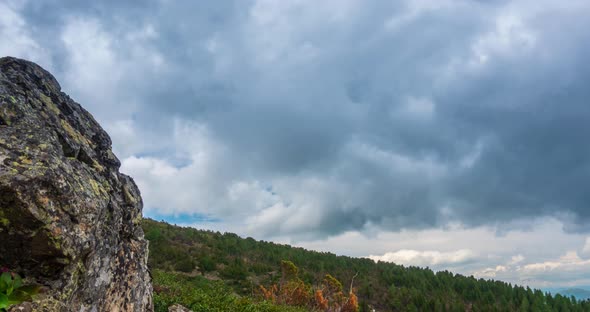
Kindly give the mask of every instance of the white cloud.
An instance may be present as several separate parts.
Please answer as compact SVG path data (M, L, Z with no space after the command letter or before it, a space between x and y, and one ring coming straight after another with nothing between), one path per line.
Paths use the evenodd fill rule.
M349 215L355 209L361 206L363 201L361 188L360 184L355 186L344 183L336 176L321 176L313 175L302 177L298 175L273 178L270 182L273 186L273 190L281 196L281 205L272 207L271 211L280 209L281 213L280 218L275 219L276 223L256 223L256 217L247 220L250 228L255 229L258 224L260 234L267 236L274 236L289 235L294 239L312 240L318 237L318 230L322 231L326 223L332 222L331 218L337 218L343 215ZM341 222L352 222L349 220L337 220Z
M558 259L554 260L536 263L532 263L524 265L522 269L525 273L533 275L536 274L559 270L560 271L579 271L590 272L590 259L584 259L580 258L576 251L570 251Z
M113 114L120 118L129 118L141 105L139 101L140 94L136 94L139 87L150 82L144 78L149 75L155 75L165 70L165 62L163 56L150 45L150 41L159 37L153 25L148 24L138 29L127 29L119 33L111 29L107 30L100 20L92 17L70 16L66 20L61 33L61 40L67 54L66 63L63 75L62 87L78 101L84 104L100 121L111 122Z
M113 151L118 158L126 158L132 156L136 153L143 151L147 149L146 144L150 143L141 139L134 121L130 119L122 119L120 120L110 120L102 124L105 129L114 140Z
M141 191L144 199L147 214L154 213L169 214L190 213L210 214L214 212L220 214L226 212L224 205L220 204L227 195L225 191L226 185L223 179L223 147L212 141L207 130L203 125L195 124L187 124L177 120L174 130L173 137L176 156L188 157L189 165L177 167L170 160L149 156L144 157L136 156L130 156L122 160L122 171L133 176Z
M536 43L537 37L533 30L529 29L525 24L523 20L520 16L513 14L507 14L497 17L494 30L482 36L476 41L472 47L473 57L470 64L477 65L484 65L489 63L491 58L498 56L513 56L522 55L533 49Z
M587 237L584 245L582 249L582 254L585 255L590 256L590 237Z
M452 266L475 260L476 256L472 250L464 249L449 252L431 251L423 251L403 249L395 252L389 252L380 256L370 255L369 258L375 261L380 261L391 262L399 264L417 266L439 266L443 265Z
M520 263L525 260L525 257L523 255L519 254L514 256L513 256L508 264L513 265L519 264Z
M557 258L539 262L532 261L526 262L524 256L520 254L513 257L504 264L473 271L473 276L484 278L494 278L504 280L513 280L518 284L532 285L536 287L543 287L559 285L563 287L586 285L590 278L590 259L585 259L579 256L577 252L573 251L566 251L563 255Z
M30 27L18 11L24 4L24 2L14 1L2 1L0 5L0 56L11 56L26 59L37 63L48 70L52 70L52 64L49 52L44 48L38 44L31 34Z
M112 109L121 103L112 103L117 101L116 97L103 97L116 89L123 75L113 44L114 38L103 30L99 21L94 19L73 18L66 24L61 38L69 55L68 62L68 68L66 72L66 83L75 97L81 97L81 101L96 105L101 101Z
M474 272L474 276L478 278L495 278L500 273L506 272L509 269L505 266L499 265L493 268L486 268L482 270Z

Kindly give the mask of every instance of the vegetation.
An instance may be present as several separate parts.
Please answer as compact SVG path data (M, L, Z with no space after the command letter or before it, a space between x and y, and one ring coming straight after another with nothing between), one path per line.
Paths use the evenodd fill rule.
M305 309L290 311L321 310L317 303L323 299L328 301L331 306L342 305L354 295L360 311L474 311L554 311L565 312L590 311L590 301L582 301L558 294L554 296L540 291L499 281L487 280L464 276L446 271L434 272L428 268L406 267L391 263L375 262L369 259L340 256L241 237L231 233L223 233L178 227L162 222L145 219L143 225L150 247L149 265L153 271L156 307L161 312L170 304L179 303L198 311L288 311L284 304L293 304L292 299L284 298L285 288L297 291L305 289L303 303L295 305ZM185 272L176 268L179 262L195 263L193 272ZM287 274L285 263L293 264L295 274ZM340 281L345 285L353 285L354 293L343 287ZM207 305L208 300L213 301L207 310L197 305ZM214 305L219 302L226 304L222 309ZM321 290L321 297L315 298L317 290ZM327 289L337 284L336 291ZM311 292L314 297L312 301L309 296Z
M316 311L337 312L358 312L358 303L357 298L353 291L352 286L347 296L345 295L342 284L336 279L327 273L320 287L315 287L302 281L298 275L298 268L290 261L283 260L281 263L282 276L280 282L267 288L262 285L259 286L262 292L263 298L274 303L305 308Z
M0 276L0 311L6 311L11 306L27 301L31 301L34 295L36 295L39 290L39 286L30 285L24 286L21 278L18 274L9 272L5 269L2 269L3 272Z
M256 301L251 298L235 295L230 288L220 281L212 281L200 276L189 276L185 274L179 273L166 272L161 270L155 269L152 273L154 288L154 298L155 312L167 312L169 306L176 304L180 304L190 309L195 312L231 312L246 311L275 312L302 312L308 310L293 307L283 306L264 301Z

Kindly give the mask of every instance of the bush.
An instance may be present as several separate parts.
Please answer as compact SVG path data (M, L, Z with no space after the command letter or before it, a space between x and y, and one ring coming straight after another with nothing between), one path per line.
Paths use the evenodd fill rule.
M176 304L180 304L196 312L270 312L302 312L307 311L303 309L278 305L268 302L255 302L249 298L236 296L231 289L219 281L211 281L199 276L191 277L162 271L156 269L153 272L154 298L153 296L155 312L167 312L169 306Z
M202 273L214 271L216 269L216 265L212 258L208 256L203 256L199 261L199 268Z
M191 258L184 258L186 259L181 260L174 265L174 270L182 272L189 273L193 271L195 267L195 265Z

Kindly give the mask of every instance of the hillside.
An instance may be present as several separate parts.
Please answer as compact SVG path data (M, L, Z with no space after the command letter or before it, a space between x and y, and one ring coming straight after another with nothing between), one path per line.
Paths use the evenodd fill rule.
M507 283L473 278L447 272L434 272L429 269L402 266L383 262L376 263L368 259L339 256L330 253L310 251L304 249L241 237L231 233L221 233L180 227L144 218L143 227L150 244L149 266L154 275L154 303L157 311L166 311L167 306L173 303L182 303L197 311L286 311L287 307L281 307L262 301L260 285L267 287L279 281L281 260L290 260L298 267L300 280L316 286L326 274L330 274L345 285L349 285L355 274L354 286L359 302L360 311L467 311L590 311L590 301L578 301L558 294L553 296L538 290L511 285Z

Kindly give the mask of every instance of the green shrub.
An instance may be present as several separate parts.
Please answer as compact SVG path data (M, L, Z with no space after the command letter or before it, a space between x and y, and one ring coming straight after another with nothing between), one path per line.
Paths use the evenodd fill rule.
M174 265L174 269L177 271L188 273L192 272L194 270L195 266L194 262L190 258L186 258L182 260L181 260Z
M203 257L199 259L199 268L202 273L214 271L216 269L216 265L214 261L211 257L207 256L203 256Z
M32 301L33 296L37 294L39 290L39 286L29 285L25 286L23 285L21 277L15 273L5 272L0 275L0 311L6 311L10 306L21 303L27 301Z
M180 304L190 309L195 312L288 312L302 312L307 311L303 309L277 305L267 302L256 302L250 298L235 295L232 290L220 281L211 281L199 276L192 277L179 274L171 273L155 269L152 273L153 275L154 295L153 296L155 312L167 312L169 306L175 304Z

